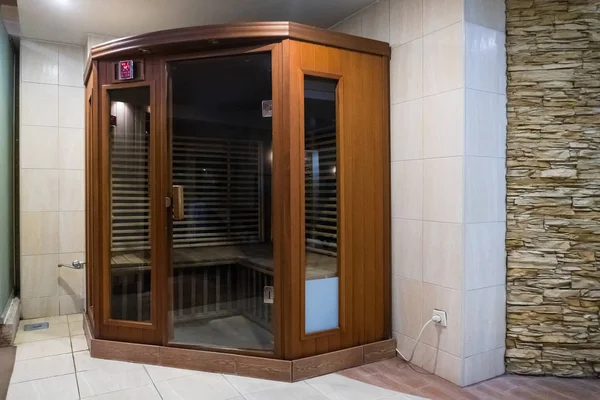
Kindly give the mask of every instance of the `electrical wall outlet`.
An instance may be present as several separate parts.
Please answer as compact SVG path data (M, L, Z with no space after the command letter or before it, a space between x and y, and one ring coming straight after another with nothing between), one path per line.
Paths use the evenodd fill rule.
M434 309L433 311L433 315L434 317L437 316L441 318L441 321L436 323L436 325L441 325L439 326L447 327L447 315L445 311L441 310Z

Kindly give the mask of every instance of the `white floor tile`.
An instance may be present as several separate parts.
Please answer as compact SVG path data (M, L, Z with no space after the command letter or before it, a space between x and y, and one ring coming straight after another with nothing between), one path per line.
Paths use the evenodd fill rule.
M98 369L110 371L125 371L135 367L139 367L143 369L143 365L134 363L102 359L96 358L92 358L89 351L81 351L73 353L76 371L79 372Z
M11 383L16 383L62 375L70 374L74 373L73 359L71 354L62 354L64 355L59 355L20 361L15 362L15 364L11 380Z
M150 365L144 365L150 377L154 383L158 383L169 380L197 374L200 372L193 370L181 369L166 367Z
M68 337L60 338L24 343L18 344L16 352L16 361L20 361L24 360L44 357L63 354L71 354L71 343Z
M25 382L10 384L7 397L7 400L70 400L79 399L76 379L74 374L70 374L59 376Z
M374 400L389 397L397 393L396 392L388 390L375 386L337 374L331 374L304 381L331 400Z
M88 397L85 399L104 400L161 400L160 396L153 385L146 386L123 390L104 394L96 396Z
M297 382L284 387L279 387L244 395L245 400L327 400L327 398L304 382Z
M177 399L212 400L221 400L232 399L240 397L240 393L220 374L216 374L201 372L191 376L171 380L159 383L156 386L162 398L165 400Z
M88 350L88 344L85 335L78 335L74 336L71 336L71 342L72 350L73 352L77 352L81 351Z
M70 324L72 322L83 321L83 314L79 313L80 314L73 314L67 315L67 319Z
M15 344L31 342L56 338L65 337L69 337L69 327L67 323L62 323L58 324L50 323L49 328L47 329L32 331L26 331L19 329L15 338Z
M47 322L51 325L56 324L64 324L68 322L67 316L51 316L53 317L49 317L37 318L33 319L21 320L19 325L19 329L22 330L26 324L38 323L43 322Z
M230 375L224 375L225 378L243 395L264 390L275 388L289 386L293 384L289 383L275 381Z
M83 323L82 321L73 321L75 322L68 322L70 334L72 336L78 335L82 335L84 334Z
M82 398L90 397L138 387L153 385L142 364L131 364L130 369L98 369L88 370L81 372L77 372L77 377L81 399Z

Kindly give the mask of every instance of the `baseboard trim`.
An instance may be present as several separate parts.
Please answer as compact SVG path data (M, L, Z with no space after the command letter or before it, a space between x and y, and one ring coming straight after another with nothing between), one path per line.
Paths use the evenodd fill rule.
M91 356L97 358L125 361L203 371L229 374L287 382L298 381L377 361L395 357L396 339L390 339L311 357L291 361L199 350L102 340L94 338L87 316L84 313L84 330L89 347Z

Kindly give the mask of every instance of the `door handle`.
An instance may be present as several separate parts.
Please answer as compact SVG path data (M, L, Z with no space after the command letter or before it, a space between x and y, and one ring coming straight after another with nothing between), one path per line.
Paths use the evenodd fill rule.
M179 221L185 219L184 210L184 187L180 185L173 185L173 220Z
M83 269L85 264L86 264L85 261L81 261L75 260L70 264L58 264L58 267L61 268L61 267L75 269Z

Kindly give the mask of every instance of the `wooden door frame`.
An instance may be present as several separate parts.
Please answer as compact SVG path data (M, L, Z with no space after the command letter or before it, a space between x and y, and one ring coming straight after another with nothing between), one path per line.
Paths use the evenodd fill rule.
M96 288L100 295L99 310L96 314L96 327L100 338L149 344L160 344L160 338L159 297L160 289L158 277L160 251L155 250L160 247L158 235L151 235L151 267L150 322L117 320L110 317L111 288L110 263L111 241L111 196L110 159L111 155L110 144L110 104L109 91L143 87L148 87L150 91L150 105L152 111L150 115L150 150L148 155L149 175L150 219L150 231L153 232L160 228L160 216L163 203L160 199L161 189L156 178L161 170L158 145L160 143L158 110L161 108L158 102L156 77L154 69L152 74L146 74L145 79L135 82L102 84L99 92L100 98L99 127L100 137L98 141L100 149L99 166L99 184L104 189L95 193L99 198L99 231L98 240L100 249L95 267L100 270L94 274L98 278ZM100 82L110 82L109 72L111 63L104 63L104 75Z
M254 53L270 53L272 66L272 99L273 103L272 136L273 156L272 179L272 188L278 188L281 182L289 181L289 177L286 173L289 162L289 152L285 143L289 142L285 128L285 120L283 103L283 54L281 41L269 44L197 53L185 53L180 55L160 57L157 61L160 66L161 76L158 87L160 110L160 157L164 162L160 169L162 173L156 177L161 183L163 198L172 198L172 129L170 115L171 99L171 90L168 66L170 62L244 55ZM162 346L184 348L269 358L282 358L284 346L284 338L281 318L285 300L284 293L286 292L283 278L286 267L285 259L289 246L286 241L290 236L281 234L285 232L284 219L290 220L285 214L290 212L289 198L273 190L271 192L273 229L272 236L279 239L273 240L273 278L275 294L273 321L274 351L230 349L198 345L184 345L169 342L172 335L172 322L173 296L171 280L172 270L172 221L170 208L161 207L166 211L161 221L159 245L161 257L159 272L160 280L162 286L159 311L162 327Z

